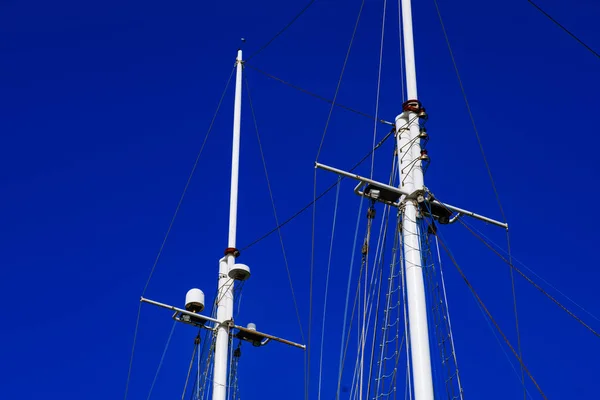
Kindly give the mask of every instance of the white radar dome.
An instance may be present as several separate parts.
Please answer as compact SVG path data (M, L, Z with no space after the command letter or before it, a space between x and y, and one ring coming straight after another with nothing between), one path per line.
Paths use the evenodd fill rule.
M185 302L185 306L186 310L197 313L203 311L205 304L205 297L203 292L200 289L194 288L187 292Z
M247 280L250 276L250 269L247 265L243 264L234 264L232 268L229 270L228 275L231 279L237 280L239 281L243 281Z

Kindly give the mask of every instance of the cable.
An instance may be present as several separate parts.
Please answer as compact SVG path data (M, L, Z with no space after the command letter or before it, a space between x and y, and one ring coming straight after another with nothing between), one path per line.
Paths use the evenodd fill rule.
M346 334L347 324L346 326L347 319L349 299L352 275L356 252L355 251L357 242L360 223L360 219L364 197L361 196L359 205L353 242L351 256L346 293L343 322L342 325L342 332L340 344L340 354L338 376L338 382L336 394L336 400L338 400L340 395L341 383L343 367L343 363L345 356L344 346ZM352 313L354 316L354 309Z
M189 366L188 371L185 382L183 392L181 399L182 400L184 400L187 389L187 388L193 367L195 358L196 358L196 353L197 351L200 338L199 333L194 342L194 345L192 355Z
M513 309L514 313L516 330L517 334L517 348L520 355L522 357L521 337L520 334L518 312L517 308L516 289L515 285L514 272L513 268L510 268L510 273L511 283L513 302ZM508 228L507 227L506 232L507 247L510 266L513 264L512 259L510 236ZM528 399L527 398L527 392L525 384L525 375L522 367L521 370L521 378L523 389L524 400Z
M325 329L327 305L328 293L331 267L331 263L334 247L334 239L337 217L339 201L340 182L338 179L338 186L337 186L335 203L333 217L330 245L326 275L324 299L321 337L320 350L319 371L318 394L318 400L321 398L322 377L323 355L325 335Z
M467 110L478 144L489 178L492 188L494 192L499 209L502 216L503 222L507 223L507 219L504 210L494 178L488 161L483 146L475 120L458 67L447 32L437 0L433 0L439 20L442 31L446 42L451 59ZM512 267L510 271L511 277L511 286L513 301L513 307L515 322L515 326L517 337L517 348L520 356L522 359L521 338L518 319L518 312L514 277ZM522 379L524 400L526 400L527 396L524 372L522 368ZM512 259L510 247L510 234L507 227L506 233L507 239L507 246L509 253L509 258Z
M283 255L285 267L287 272L289 284L298 321L301 336L303 341L305 340L299 309L294 289L290 270L281 230L281 226L277 215L274 198L271 186L261 140L260 138L258 126L253 103L250 92L250 88L247 79L245 79L246 86L248 94L249 103L254 123L260 153L262 161L272 206L275 221Z
M178 322L174 321L164 349L160 360L153 380L146 400L150 400L152 392L156 382L163 363L172 337L177 323Z
M316 205L317 193L317 171L315 168L313 182L313 214L312 223L311 246L310 278L309 299L309 319L308 323L307 360L307 381L305 397L308 400L310 383L310 348L312 319L313 287L315 248ZM351 37L340 73L333 98L316 156L314 161L318 161L328 129L331 118L339 92L346 67L354 41L366 0L362 0Z
M264 75L269 78L281 83L303 93L307 94L317 99L339 108L344 109L348 111L356 114L370 119L375 120L383 124L390 125L394 126L394 123L385 120L379 119L371 115L366 113L338 103L334 103L334 101L315 93L291 83L291 82L284 80L266 72L258 68L251 64L245 62L245 66L246 66Z
M365 3L365 0L363 0L359 9L354 28L348 47L342 67L330 109L326 122L324 130L319 147L315 160L318 161L331 118L332 114L339 92L343 78L344 74L354 41Z
M376 144L377 122L379 111L380 92L381 84L382 64L384 44L385 26L387 7L387 0L384 0L383 5L383 10L382 23L380 45L379 60L377 82L376 98L375 117L375 121L373 131L373 140L372 145L374 149ZM375 158L375 154L373 150L372 154L371 171L370 178L373 179L374 168Z
M453 331L452 331L450 315L447 297L446 287L443 272L441 256L439 248L439 241L436 235L436 249L438 260L440 274L440 278L442 286L443 298L446 310L446 318L449 330L450 342L454 361L456 368L457 384L458 382L460 400L463 400L463 394L464 396L462 385L460 379L460 375L458 367L457 357L455 348Z
M451 59L457 78L469 116L479 147L492 187L504 222L506 222L506 218L498 192L483 146L470 104L467 97L465 88L463 84L461 76L459 72L457 64L442 17L440 9L437 0L433 0L449 52Z
M598 58L600 58L600 54L594 50L573 33L555 19L545 11L538 5L531 0L527 0L528 2L545 16L551 21L559 27L574 39L589 51Z
M547 400L547 397L524 363L522 359L512 345L508 339L479 296L469 281L449 250L442 239L435 232L434 234L439 240L439 242L443 248L470 290L498 332L502 337L510 349L521 365L524 370L543 398Z
M176 207L154 262L140 297L144 297L164 248L182 204L194 174L197 168L200 158L212 129L235 70L235 65L230 74L217 106L194 163ZM135 349L141 313L141 302L139 303L137 314L129 365L125 388L124 399L127 399L133 363Z
M265 49L282 34L296 22L315 2L317 0L310 0L292 19L288 24L287 24L262 46L256 51L249 56L247 60L249 60L257 55Z
M407 96L405 88L405 81L401 78L405 76L404 71L404 49L403 34L402 13L402 9L401 0L398 0L397 4L398 6L398 25L399 47L400 74L401 80L400 78L401 84L401 101L403 102L407 100Z
M337 181L322 192L314 199L299 210L294 214L279 225L253 241L241 249L241 251L245 251L268 237L282 227L289 223L308 209L317 201L323 197L337 185ZM352 172L361 165L364 161L370 157L372 151L379 149L383 145L385 141L395 133L395 127L375 146L374 150L369 151L366 155L347 171ZM409 124L418 117L414 118L399 128L401 129ZM344 179L345 177L340 178Z
M532 274L570 302L591 317L600 322L600 318L595 315L579 304L572 299L537 273L517 258L513 257L512 260L515 261ZM477 232L479 236L483 237L489 243L493 244L496 248L505 253L507 253L507 251L503 249L497 244L479 230L472 225L465 221L462 221L462 223L468 225L473 231Z
M501 254L492 246L465 224L463 224L474 236L480 240L502 260L527 281L531 284L543 294L551 300L573 318L592 333L596 336L600 338L600 334L587 324L583 320L577 316L563 305L555 298L547 292L540 286L535 282L528 276L515 266Z

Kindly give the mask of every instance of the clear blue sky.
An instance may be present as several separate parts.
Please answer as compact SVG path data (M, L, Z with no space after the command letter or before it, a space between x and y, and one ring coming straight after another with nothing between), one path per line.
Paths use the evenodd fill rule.
M306 1L106 2L58 1L4 1L0 6L0 172L0 298L4 311L0 317L0 399L115 399L123 396L139 296L233 63L240 37L247 37L246 51L256 50L303 6ZM596 153L600 62L523 0L439 2L512 231L513 255L591 312L599 316L596 206L600 168ZM444 201L500 218L431 0L414 2L419 94L430 113L431 157L426 184ZM218 260L226 244L231 124L233 97L230 89L146 296L181 306L187 289L198 286L213 300ZM283 220L312 199L313 165L329 106L247 69L279 216ZM597 398L600 341L520 278L517 283L524 360L550 399ZM360 1L318 1L293 27L253 60L252 65L327 97L332 97ZM505 399L522 397L519 382L456 270L446 261L447 280L459 362L467 399ZM254 271L245 288L239 323L255 321L260 329L301 341L278 239L273 236L241 255ZM462 267L511 340L515 342L509 272L507 267L458 225L442 230ZM263 349L244 348L240 376L244 399L302 398L302 352L272 343ZM325 360L325 392L330 399L337 369L341 315L358 200L348 182L343 185L330 293ZM338 101L371 114L374 110L382 1L367 1ZM247 100L244 96L239 242L241 247L275 226ZM129 399L145 399L171 325L170 312L143 307ZM371 147L373 125L367 119L336 109L319 160L347 169ZM311 218L308 212L282 230L306 331ZM540 5L598 50L600 4L591 0L538 0ZM194 337L193 329L178 325L152 398L180 397ZM392 121L401 105L395 2L390 2L380 116ZM330 195L319 205L316 261L314 345L318 340L333 199ZM390 151L378 154L376 178L386 180ZM504 245L503 232L480 225L487 234ZM335 177L319 172L318 187L325 188ZM566 303L598 330L600 323ZM380 126L378 138L388 130Z

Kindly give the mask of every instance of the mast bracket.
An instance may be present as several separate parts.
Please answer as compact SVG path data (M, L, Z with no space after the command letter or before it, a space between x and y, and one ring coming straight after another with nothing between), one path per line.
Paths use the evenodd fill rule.
M316 168L335 173L341 176L353 179L359 182L353 191L358 195L381 202L388 205L400 208L404 204L406 200L415 200L419 203L426 205L421 207L421 214L431 216L442 224L450 224L455 222L462 216L467 216L508 230L508 224L449 204L438 201L426 187L417 190L410 193L402 189L386 184L352 173L319 163L315 163Z
M174 311L173 319L183 323L190 324L187 318L181 318L181 316L189 316L191 321L201 321L196 323L191 323L192 325L211 330L215 330L218 326L225 325L231 330L236 330L237 332L230 332L231 335L242 339L245 337L257 347L256 341L261 344L257 346L265 346L268 342L273 341L289 345L290 346L306 350L306 346L302 344L297 343L252 329L237 325L231 320L221 322L217 319L159 302L141 297L140 301L146 303ZM206 326L207 321L213 323L213 326Z

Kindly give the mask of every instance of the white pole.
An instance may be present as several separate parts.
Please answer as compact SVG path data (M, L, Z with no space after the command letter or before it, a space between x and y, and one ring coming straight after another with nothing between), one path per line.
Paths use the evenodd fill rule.
M434 400L431 366L427 312L421 256L416 200L412 199L405 202L403 213L402 232L404 248L409 324L409 333L411 348L412 374L414 386L415 400ZM420 158L421 154L419 135L419 121L416 112L405 111L396 118L398 153L400 169L401 188L410 193L424 188L424 184ZM417 91L411 4L411 0L402 0L402 13L404 44L406 83L408 100L418 100Z
M227 251L226 255L219 262L218 300L217 305L217 319L220 324L217 329L217 335L215 349L213 384L213 400L225 400L228 392L227 388L229 333L229 327L224 323L232 319L233 311L233 292L234 280L228 277L228 272L235 262L235 256L233 251ZM235 249L236 243L238 192L239 168L240 132L242 85L242 51L238 49L237 60L233 133L232 161L230 203L228 250Z

